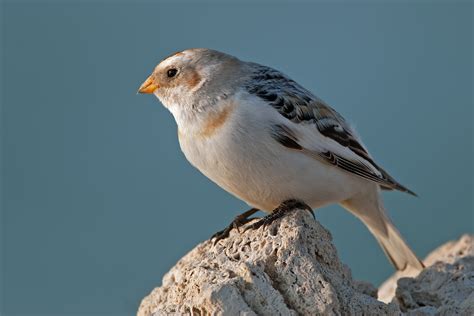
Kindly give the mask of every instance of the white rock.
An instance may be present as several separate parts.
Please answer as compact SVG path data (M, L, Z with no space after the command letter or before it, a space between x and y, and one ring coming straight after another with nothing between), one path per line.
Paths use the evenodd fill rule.
M387 305L364 293L375 295L374 287L365 283L354 283L349 269L340 262L330 234L306 211L297 211L283 219L272 223L269 227L243 233L233 230L229 238L221 241L215 246L209 241L203 242L180 260L163 278L163 285L155 289L142 301L137 316L184 314L202 315L207 314L242 315L363 315L400 315L399 310L395 303Z
M449 242L432 252L424 262L428 267L415 277L400 278L401 273L397 273L385 283L379 291L379 297L390 303L386 304L375 299L377 290L368 282L353 281L349 268L340 262L330 234L306 211L297 211L287 217L276 221L268 227L242 233L232 229L230 237L214 246L212 242L204 241L186 255L164 276L162 286L156 288L142 301L137 316L183 315L403 315L474 315L474 236L465 235L459 241Z
M400 277L400 273L395 274L383 284L379 291L379 299L386 301L392 300L399 304L401 310L409 315L474 315L474 235L464 235L457 241L451 241L441 246L428 255L424 262L427 268L414 278Z

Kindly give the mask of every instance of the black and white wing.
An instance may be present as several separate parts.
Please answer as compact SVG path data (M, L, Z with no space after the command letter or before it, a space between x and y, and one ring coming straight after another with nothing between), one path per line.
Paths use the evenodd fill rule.
M400 184L384 170L376 164L351 127L340 114L293 80L278 71L268 67L252 64L254 71L252 76L245 86L246 90L251 94L255 95L265 101L287 119L292 122L304 127L309 132L301 134L301 129L297 132L287 125L275 125L272 133L275 139L288 148L299 150L316 158L358 176L377 183L384 189L393 190L399 190L416 196L416 194ZM312 137L313 139L324 138L324 140L309 144L307 139ZM315 128L320 134L314 133Z

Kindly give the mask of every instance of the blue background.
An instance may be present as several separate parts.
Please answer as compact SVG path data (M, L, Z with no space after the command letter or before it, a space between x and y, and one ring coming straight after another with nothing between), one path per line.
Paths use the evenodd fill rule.
M178 146L175 123L170 115L153 96L136 95L136 90L160 59L176 51L192 47L209 47L280 69L327 101L353 123L378 162L396 178L419 194L419 199L400 193L384 193L387 209L411 246L422 257L439 244L473 230L473 60L473 2L372 3L278 3L179 3L113 2L8 1L2 3L2 121L1 125L2 193L1 233L2 245L2 315L129 315L135 313L140 300L161 282L162 275L192 247L226 225L247 206L212 183L188 164ZM317 217L332 233L340 255L351 268L355 277L378 284L394 272L381 250L364 226L339 206L317 210Z

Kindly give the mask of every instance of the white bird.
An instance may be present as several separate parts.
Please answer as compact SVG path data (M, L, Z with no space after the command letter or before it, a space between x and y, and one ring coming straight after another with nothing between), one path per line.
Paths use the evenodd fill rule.
M249 221L248 217L260 209L270 214L249 226L257 229L296 208L312 209L335 203L339 203L362 221L373 234L392 263L399 271L410 267L420 271L424 266L405 242L385 211L380 193L381 189L398 190L415 195L412 191L401 185L376 163L353 129L342 116L320 99L284 74L271 68L254 63L242 61L232 56L211 49L190 49L173 54L161 61L140 88L139 93L153 93L172 114L176 120L180 146L189 162L222 188L254 207L238 217L224 230L213 236L218 240L227 237L231 228L240 226Z

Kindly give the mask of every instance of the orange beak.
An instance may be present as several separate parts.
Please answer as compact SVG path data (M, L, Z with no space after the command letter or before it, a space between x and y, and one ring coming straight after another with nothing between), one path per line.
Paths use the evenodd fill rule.
M154 76L149 76L143 83L140 87L137 93L148 94L154 93L155 90L159 88L159 87L158 83L157 85L154 78L152 77Z

